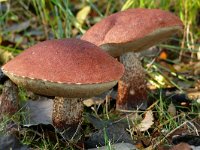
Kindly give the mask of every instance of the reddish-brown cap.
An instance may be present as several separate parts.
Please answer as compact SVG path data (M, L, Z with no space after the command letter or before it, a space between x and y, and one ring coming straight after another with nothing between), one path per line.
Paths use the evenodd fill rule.
M169 12L157 9L145 9L139 8L137 9L129 9L125 11L119 12L107 17L96 24L87 31L82 37L83 40L86 40L96 45L101 47L113 56L118 56L126 52L131 51L140 51L145 49L168 38L179 30L183 29L183 24L180 19L173 14Z
M88 89L91 88L86 86L98 84L99 88L101 88L100 84L107 84L113 82L117 82L123 74L124 69L122 64L118 62L113 58L104 52L98 47L88 42L83 40L73 39L63 39L59 40L51 40L39 43L29 48L9 62L2 67L3 72L11 78L15 83L20 84L33 91L40 94L49 95L59 96L78 97L82 97L86 89L85 89L81 85L85 85ZM81 93L74 92L77 86L82 89L84 89ZM92 95L91 93L87 93L85 97ZM62 85L62 92L59 91ZM54 91L56 87L58 90ZM71 92L69 94L66 90ZM40 87L43 85L45 87ZM66 89L66 85L68 88Z

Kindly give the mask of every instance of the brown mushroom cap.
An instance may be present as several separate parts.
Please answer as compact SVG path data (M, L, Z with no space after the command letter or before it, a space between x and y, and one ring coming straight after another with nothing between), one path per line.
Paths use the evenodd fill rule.
M135 52L143 50L152 46L155 44L160 42L168 38L175 33L183 28L183 25L180 19L173 14L169 12L157 9L145 9L140 8L136 9L128 9L128 10L116 13L102 20L89 29L82 37L82 39L90 42L98 46L107 51L110 55L114 56L119 56L126 52L135 51Z
M59 40L51 40L39 43L29 48L9 62L2 67L3 72L12 80L17 84L21 85L30 90L36 93L45 95L54 96L63 96L71 98L76 97L87 97L99 94L110 88L115 85L120 78L123 74L124 70L123 65L96 46L86 41L75 39L63 39Z

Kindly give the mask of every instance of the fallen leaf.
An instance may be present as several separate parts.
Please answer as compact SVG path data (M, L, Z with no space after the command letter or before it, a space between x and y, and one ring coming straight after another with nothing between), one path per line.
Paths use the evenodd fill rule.
M185 143L182 143L178 144L172 147L170 150L191 150L191 148L189 144Z
M137 150L136 146L132 145L134 144L126 143L117 143L115 144L111 144L112 149L111 147L111 149L118 150ZM109 147L107 146L103 146L101 147L100 147L89 149L87 150L105 150Z
M99 105L103 103L104 103L105 100L99 97L94 97L87 99L83 101L83 103L85 106L90 107L93 105Z
M138 130L141 131L146 131L154 124L153 119L154 121L153 112L150 110L148 110L145 115L144 119L138 124L134 127L138 132Z
M0 62L3 64L7 62L13 58L14 58L13 54L10 52L0 48Z
M189 99L194 99L192 100L196 99L200 99L200 91L198 89L192 88L194 89L190 88L192 89L188 89L186 95L187 93L187 95Z
M21 144L21 143L15 136L11 135L7 135L5 136L0 136L0 149L3 150L12 150L10 149L17 150L28 150L31 148L28 148L28 146Z
M109 96L113 98L114 100L116 97L116 91L115 91L111 89L111 90L105 92L98 96L83 100L83 104L88 107L91 107L93 105L99 105L105 102L107 96Z
M8 27L4 30L6 33L9 32L19 32L23 31L29 27L31 22L30 21L29 19L28 21L27 21L20 23L13 24L12 26Z
M193 146L200 146L200 136L194 135L179 135L172 138L172 143L175 144L183 143L183 142Z
M136 53L137 57L141 58L139 59L146 58L153 58L157 57L157 56L160 52L160 50L157 46L153 46L147 49L148 50L138 52Z
M119 123L114 123L104 128L99 130L96 132L91 134L91 135L85 143L85 145L86 147L95 148L98 146L104 146L106 144L105 139L105 135L109 141L112 141L112 143L117 143L115 142L122 143L120 142L130 143L134 143L134 141L132 139L130 134L126 131L127 125L123 123L117 122Z
M200 75L200 62L195 63L193 66L191 66L193 70L195 76L196 75Z
M91 10L91 7L90 6L86 6L84 7L77 13L76 18L77 19L76 26L79 26L77 27L81 28L85 21L87 17Z
M96 129L102 129L106 127L107 126L111 125L113 123L111 121L107 120L101 120L92 115L93 114L86 113L85 117L95 128Z
M200 60L200 46L199 46L197 54L197 59Z
M28 100L26 104L26 108L27 112L26 116L25 116L23 125L28 127L33 125L44 124L52 124L52 120L53 106L53 100L45 97L40 96L39 99L32 101L34 100Z
M167 111L172 117L175 116L176 116L176 108L172 102L171 102L169 106L168 105L168 110Z

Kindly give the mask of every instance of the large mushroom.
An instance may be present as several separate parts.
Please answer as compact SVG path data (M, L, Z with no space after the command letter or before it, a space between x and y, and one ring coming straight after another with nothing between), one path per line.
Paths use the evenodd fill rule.
M123 74L124 70L124 66L95 45L83 40L75 39L61 39L59 40L50 40L39 43L29 48L10 61L2 67L3 72L16 84L22 86L31 91L38 94L50 96L57 96L54 100L53 121L54 125L59 128L65 128L71 125L77 125L82 117L83 106L80 98L86 98L98 95L111 88L115 85Z
M125 74L121 79L118 84L118 91L117 102L116 106L118 110L132 110L139 106L142 110L146 107L147 97L147 89L145 77L145 72L134 52L138 52L146 49L168 38L184 27L180 19L171 13L169 12L157 9L146 9L138 8L136 9L129 9L125 11L119 12L109 16L99 22L93 26L83 35L81 39L88 41L102 48L112 56L117 57L121 56L120 61L124 64L125 68Z

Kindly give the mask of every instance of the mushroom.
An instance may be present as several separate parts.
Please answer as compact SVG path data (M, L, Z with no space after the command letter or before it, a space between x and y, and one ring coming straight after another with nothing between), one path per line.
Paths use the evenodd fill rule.
M83 35L81 39L91 42L100 47L114 57L121 56L120 61L124 64L125 68L125 74L121 79L118 84L118 91L117 102L116 106L118 110L130 110L134 109L139 106L143 109L145 109L147 101L147 87L145 77L145 72L134 52L138 52L146 49L168 38L184 27L180 19L171 13L169 12L157 9L148 9L138 8L136 9L129 9L125 11L119 12L109 16L99 22L93 26Z
M121 76L123 75L124 69L123 65L118 62L112 57L95 45L83 40L75 39L62 39L58 40L50 40L39 43L29 48L10 61L2 67L2 71L15 83L37 94L49 96L56 96L54 100L53 123L55 127L65 129L69 126L78 124L81 121L83 108L80 98L87 98L100 94L116 85Z

